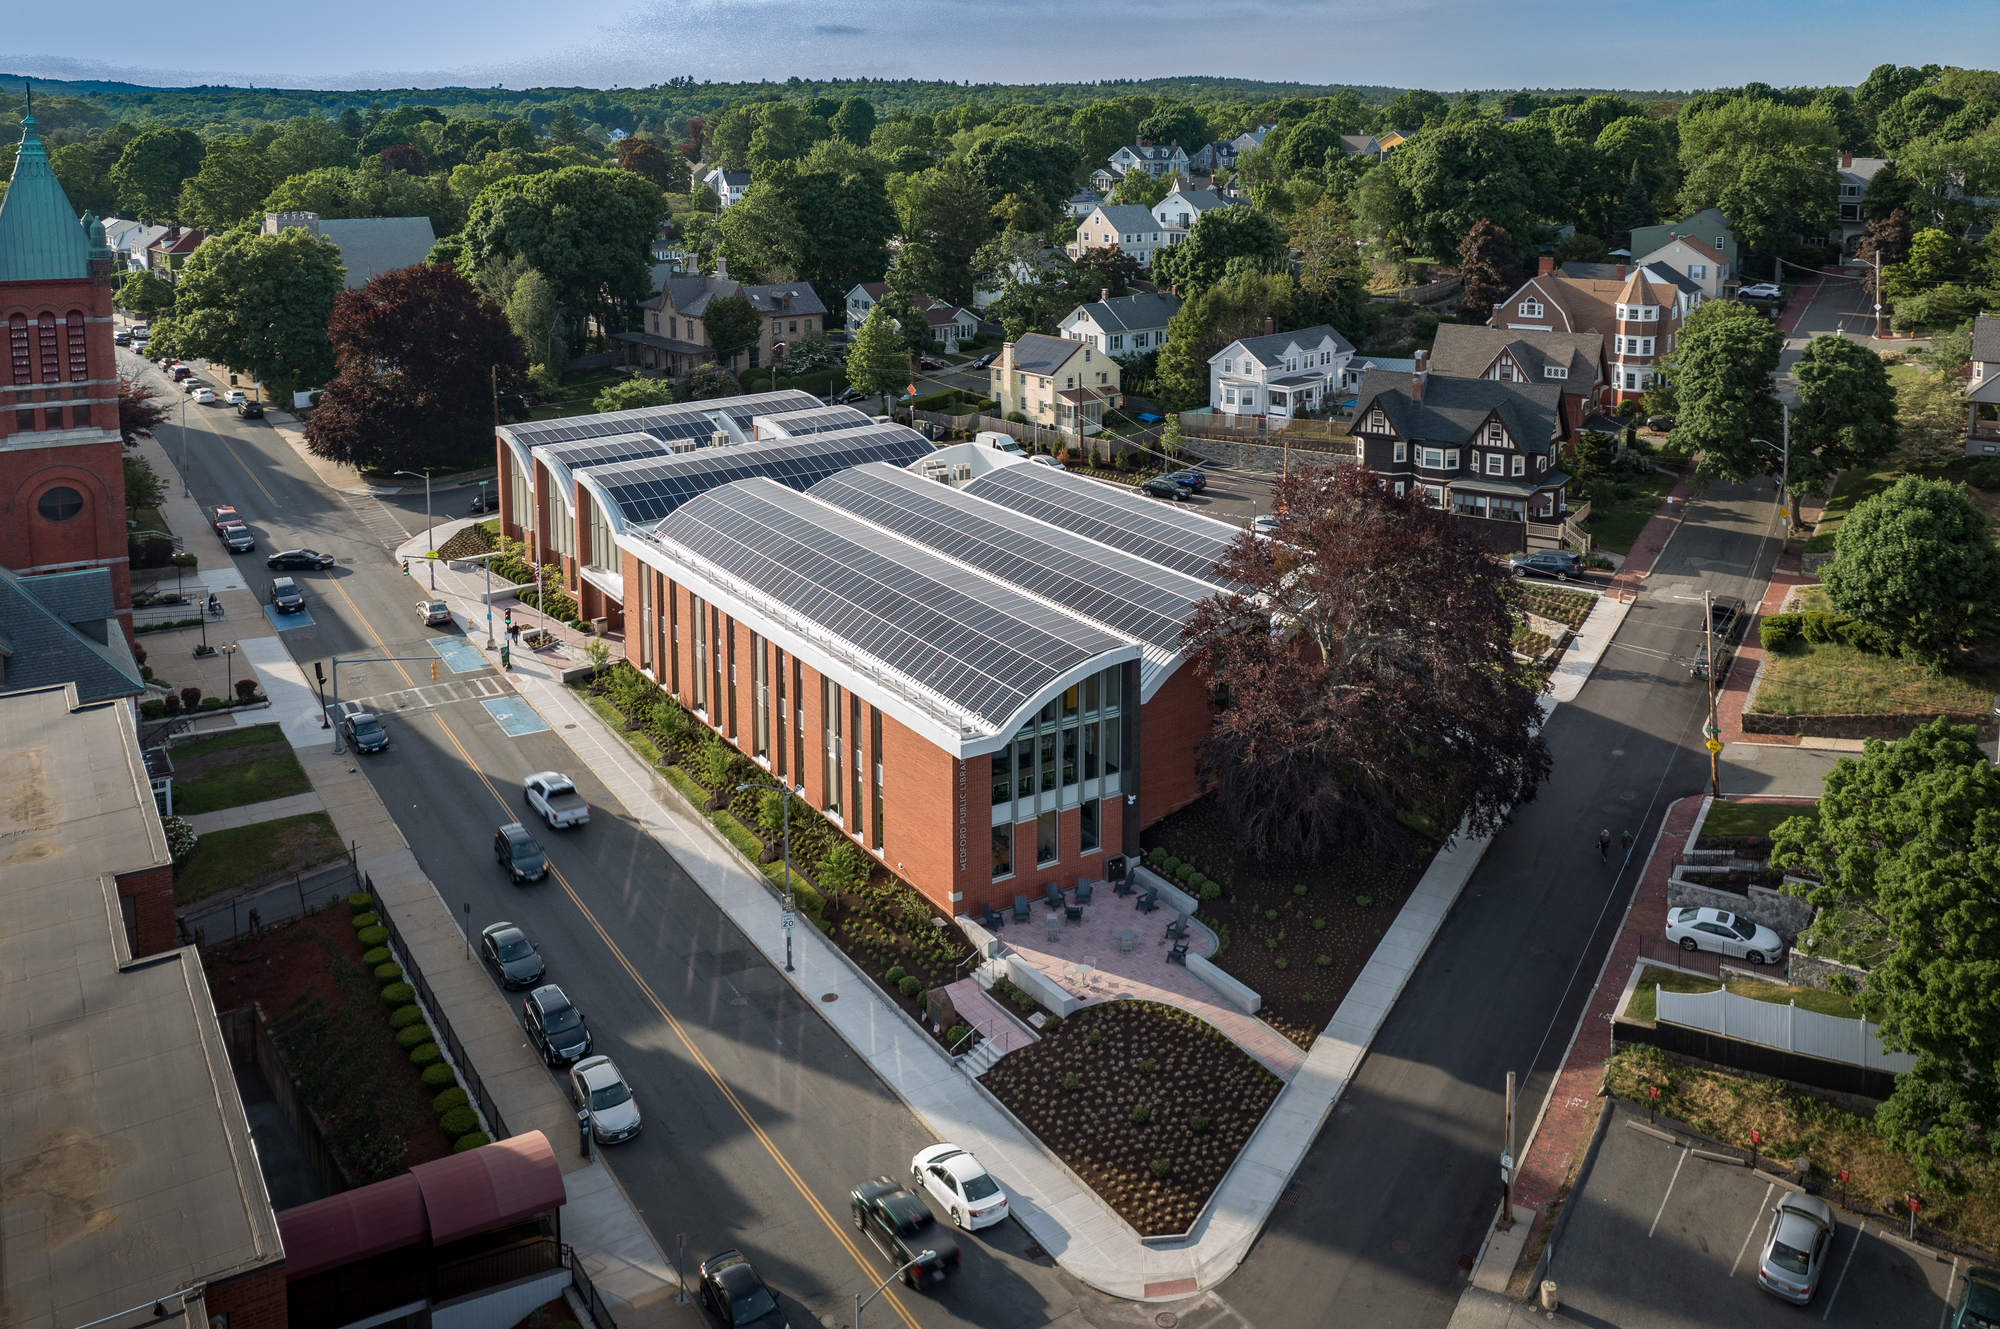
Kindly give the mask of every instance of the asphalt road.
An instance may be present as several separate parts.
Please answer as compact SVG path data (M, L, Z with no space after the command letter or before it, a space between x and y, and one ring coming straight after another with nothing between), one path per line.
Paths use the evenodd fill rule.
M745 1251L769 1281L827 1325L852 1324L852 1299L890 1272L870 1245L848 1242L847 1189L867 1176L903 1173L915 1151L935 1141L905 1108L574 758L557 731L510 738L475 700L389 714L390 749L359 760L453 912L470 903L476 927L504 918L521 924L544 951L550 980L564 986L591 1022L598 1051L611 1055L632 1080L647 1126L637 1139L607 1151L607 1159L670 1259L685 1234L689 1264L732 1245ZM223 410L188 406L186 440L175 425L159 431L171 458L183 457L196 502L236 505L260 543L257 554L237 556L248 582L262 595L269 550L308 545L340 560L326 573L298 573L314 621L281 634L302 667L340 655L414 656L413 663L342 666L340 695L357 701L429 684L430 636L413 608L425 588L397 571L389 550L422 527L422 494L385 503L328 491L273 429ZM1094 1325L1104 1329L1149 1323L1156 1310L1104 1297L1024 1252L1032 1240L1013 1221L959 1238L965 1267L942 1291L887 1293L868 1310L869 1325ZM520 778L542 768L568 771L596 812L588 828L541 836L557 872L525 889L509 885L489 856L494 826L521 817ZM190 532L191 546L212 562L203 532Z
M1700 749L1706 694L1688 675L1687 663L1701 639L1700 589L1752 598L1776 554L1772 484L1719 488L1697 504L1579 698L1555 711L1546 733L1555 757L1554 777L1497 838L1376 1038L1369 1054L1244 1265L1220 1290L1234 1308L1261 1329L1358 1324L1405 1329L1440 1329L1447 1321L1495 1207L1507 1071L1522 1073L1523 1138L1566 1050L1666 806L1707 786L1707 754ZM1814 792L1824 760L1788 749L1792 756L1724 764L1724 792ZM1603 829L1635 832L1632 863L1600 864L1594 840Z

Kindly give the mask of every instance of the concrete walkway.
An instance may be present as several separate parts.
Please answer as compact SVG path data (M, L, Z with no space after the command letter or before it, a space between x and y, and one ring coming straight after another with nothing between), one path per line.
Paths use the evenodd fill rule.
M974 978L965 978L948 985L944 989L959 1019L978 1031L983 1041L997 1057L1039 1041L1039 1037L1005 1013Z
M323 811L326 807L316 792L309 792L207 813L195 814L184 818L197 834L236 828L266 821Z

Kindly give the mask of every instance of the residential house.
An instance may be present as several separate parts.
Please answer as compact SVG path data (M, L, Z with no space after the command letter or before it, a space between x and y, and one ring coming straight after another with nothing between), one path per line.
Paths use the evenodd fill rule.
M1609 402L1606 390L1605 339L1601 333L1541 332L1449 323L1441 325L1428 359L1429 371L1434 378L1471 378L1491 381L1553 384L1560 388L1564 424L1571 435L1580 430L1588 413Z
M428 216L343 219L322 219L313 212L265 213L261 231L268 235L297 227L337 245L346 270L345 289L357 289L379 274L422 264L437 241Z
M883 281L859 283L846 294L845 329L850 336L858 332L872 309L889 291L889 285Z
M1119 178L1132 171L1141 171L1156 178L1174 174L1186 176L1189 164L1187 154L1178 144L1150 145L1142 141L1133 145L1120 147L1109 157L1109 165L1116 171Z
M668 275L658 296L643 304L645 330L613 333L611 339L621 344L625 364L636 364L660 377L678 377L692 367L717 359L704 322L708 305L716 298L743 295L761 317L758 340L730 358L731 372L769 366L784 358L780 346L811 333L825 331L826 311L808 282L746 286L728 277L725 259L718 258L714 275L684 274Z
M1631 232L1629 246L1630 256L1652 255L1668 245L1674 236L1693 236L1721 255L1731 277L1741 275L1739 247L1728 220L1718 208L1708 208L1682 219L1653 226L1636 228Z
M1974 323L1969 364L1964 373L1965 384L1964 393L1968 401L1966 457L2000 456L2000 316L1980 313Z
M1667 243L1657 250L1635 254L1634 263L1651 271L1664 267L1694 283L1698 295L1690 307L1697 307L1702 301L1725 298L1737 285L1729 259L1707 240L1692 234L1670 232Z
M1064 337L1119 356L1143 355L1167 343L1167 324L1180 307L1183 300L1174 294L1135 294L1111 299L1108 290L1102 290L1098 301L1080 306L1063 319L1058 327Z
M977 333L980 320L977 312L942 300L930 300L925 304L919 305L919 309L930 328L932 340L944 345L948 351L954 351L958 343L969 342Z
M1104 196L1090 186L1080 186L1067 202L1067 210L1072 219L1080 221L1087 216L1104 201Z
M1612 279L1579 278L1555 271L1552 259L1542 259L1542 271L1494 308L1488 326L1523 331L1602 334L1608 346L1607 375L1614 403L1640 395L1652 385L1656 358L1672 350L1680 327L1690 308L1689 293L1669 278L1673 275L1615 265Z
M106 243L111 250L117 267L125 271L142 271L146 269L146 253L150 246L166 234L169 228L163 225L157 226L114 217L105 219Z
M1270 131L1276 128L1275 122L1262 124L1228 141L1227 145L1230 152L1230 166L1234 168L1235 160L1244 152L1261 147Z
M1032 333L1004 345L999 359L991 367L991 396L999 402L1002 415L1020 412L1029 423L1092 435L1101 429L1103 409L1122 403L1120 366L1114 357L1081 341Z
M746 366L739 357L731 367L769 367L783 362L788 348L804 336L824 332L828 313L809 282L791 282L742 287L741 291L761 318L759 339L740 355L748 357Z
M1209 400L1214 411L1222 415L1285 420L1330 407L1340 391L1348 363L1354 355L1354 347L1328 324L1287 332L1276 332L1267 316L1265 335L1233 341L1210 358L1211 376Z
M932 331L933 340L941 341L969 341L977 334L979 319L977 311L956 306L919 291L911 294L911 304L924 316ZM889 294L891 288L885 281L859 283L846 294L845 328L850 335L857 334L871 310ZM894 324L900 330L900 321Z
M1405 130L1393 129L1375 137L1381 157L1386 158L1397 148L1413 139L1419 131L1415 129Z
M1089 250L1107 248L1119 249L1143 265L1149 265L1153 255L1164 243L1165 226L1146 208L1131 204L1103 204L1093 209L1078 228L1077 239L1068 249L1072 258L1079 258Z
M1027 282L1032 281L1038 271L1045 271L1049 262L1058 251L1052 248L1045 248L1037 251L1032 257L1011 259L1005 262L1000 269L983 279L975 280L973 295L973 307L982 313L1003 295L1008 281Z
M164 276L170 281L178 280L176 275L196 249L209 238L209 231L198 229L185 229L176 224L167 228L165 233L146 246L144 267Z
M1123 177L1123 172L1108 165L1093 170L1088 178L1089 188L1101 196L1108 196Z
M1213 177L1225 172L1234 170L1238 153L1232 142L1225 141L1212 141L1190 155L1188 161L1188 177Z
M1385 154L1381 141L1375 135L1361 134L1341 135L1340 141L1344 157L1363 156L1378 162Z
M1856 252L1867 223L1864 209L1866 194L1874 176L1889 163L1887 159L1857 157L1850 152L1842 151L1839 161L1838 211L1835 231L1828 236L1829 242L1839 243L1844 254L1851 255Z
M1413 374L1378 372L1365 375L1357 391L1354 427L1357 459L1400 496L1412 491L1464 518L1514 522L1556 520L1564 510L1569 476L1561 470L1560 447L1565 435L1559 404L1562 390L1558 384L1443 377L1431 373L1421 350Z
M699 177L699 183L705 185L715 193L721 206L725 208L742 199L745 192L752 182L752 173L747 170L726 170L717 166Z
M1224 207L1245 205L1241 200L1225 197L1212 190L1183 189L1181 181L1175 181L1168 194L1151 209L1151 215L1163 231L1166 244L1173 244L1185 239L1193 224L1203 213Z

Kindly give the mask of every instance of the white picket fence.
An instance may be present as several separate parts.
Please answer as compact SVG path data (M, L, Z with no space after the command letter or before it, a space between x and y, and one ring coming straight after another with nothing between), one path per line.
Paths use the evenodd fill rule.
M1887 1052L1882 1048L1877 1027L1865 1020L1835 1017L1787 1005L1764 1002L1723 991L1698 994L1675 993L1656 989L1656 1011L1658 1020L1818 1058L1900 1074L1914 1067L1917 1059L1912 1055Z

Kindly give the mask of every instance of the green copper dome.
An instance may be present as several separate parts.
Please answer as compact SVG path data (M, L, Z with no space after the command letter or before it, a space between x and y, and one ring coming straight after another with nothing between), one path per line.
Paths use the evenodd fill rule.
M93 243L54 174L32 115L24 117L22 138L9 189L0 204L0 282L88 278Z

